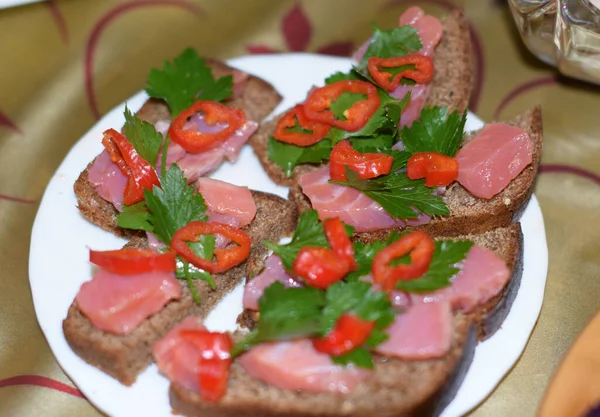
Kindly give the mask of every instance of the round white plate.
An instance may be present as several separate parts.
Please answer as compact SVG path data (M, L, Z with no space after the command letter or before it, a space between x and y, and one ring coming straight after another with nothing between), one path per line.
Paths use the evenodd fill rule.
M101 132L108 128L120 128L124 122L124 103L104 116L71 150L51 180L44 195L33 227L30 254L30 283L36 312L40 326L59 364L89 400L102 411L112 416L129 416L138 415L162 417L171 416L167 393L168 381L159 375L154 365L146 370L132 387L125 387L112 378L81 360L69 347L62 332L62 322L80 286L91 277L91 269L88 259L88 249L106 250L119 248L126 242L89 223L79 214L72 187L79 174L102 149ZM547 269L547 248L542 215L537 200L533 197L521 220L525 238L524 269L521 286L512 308L501 329L491 338L478 346L470 369L456 397L444 411L443 416L456 416L464 414L481 402L494 388L515 363L523 350L540 312L544 291ZM284 54L285 55L250 56L230 60L231 65L269 80L285 98L275 112L279 112L302 100L312 85L320 85L327 76L336 71L347 71L350 67L350 60L305 54ZM236 165L224 164L212 177L287 197L287 188L274 185L264 172L250 148L245 147ZM206 322L209 328L223 330L235 328L235 316L241 311L241 285L213 311ZM146 99L145 93L139 93L128 101L129 108L138 109ZM481 127L482 121L470 113L466 126L470 130Z

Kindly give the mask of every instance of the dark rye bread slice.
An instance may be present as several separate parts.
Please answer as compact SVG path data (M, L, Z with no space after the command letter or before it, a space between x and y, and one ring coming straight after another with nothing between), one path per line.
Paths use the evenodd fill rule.
M522 272L523 241L520 223L508 227L495 230L479 235L459 236L493 251L504 260L512 272L511 278L503 290L495 297L472 313L466 314L459 312L455 314L452 348L444 358L421 361L411 361L377 356L375 372L348 395L342 395L281 390L251 378L238 363L233 363L227 394L219 403L204 403L197 394L172 383L170 390L170 401L174 412L188 416L216 417L285 416L293 417L308 416L351 416L355 417L386 416L429 416L439 414L454 397L471 362L477 338L481 339L495 331L508 312L518 289Z
M78 207L82 215L93 223L118 236L129 238L133 237L135 233L129 230L119 228L116 220L118 212L113 205L102 198L88 182L88 170L93 160L80 175L74 185L74 191L78 201ZM229 105L243 109L248 119L260 122L273 111L282 99L281 95L276 91L274 87L262 79L251 74L245 82L240 94L227 101ZM161 120L166 120L171 118L170 110L163 100L150 98L144 104L137 113L138 117L153 124ZM215 77L220 77L233 74L234 69L223 62L211 59L206 59L207 63L211 68Z
M75 302L70 307L66 318L63 322L63 330L67 341L73 350L86 362L99 368L128 386L134 383L138 375L153 361L151 351L152 345L189 314L204 317L212 310L219 300L235 288L242 280L244 276L253 276L262 269L267 250L261 243L264 240L277 241L282 237L290 235L296 226L298 216L296 208L286 200L271 194L254 191L252 193L257 205L257 214L246 231L252 237L252 248L250 256L246 262L224 273L213 275L218 289L213 292L204 281L196 281L196 288L202 301L200 307L195 304L186 285L183 285L183 296L178 300L172 301L162 310L152 316L130 334L123 336L106 333L96 328L82 313ZM135 236L126 246L131 247L147 247L146 237Z
M505 123L519 127L527 131L534 145L532 161L505 189L495 196L488 200L475 197L457 182L453 183L444 194L443 199L450 211L450 216L434 218L429 224L417 227L434 236L445 236L449 237L467 234L477 234L500 227L506 227L518 219L527 205L532 194L541 156L543 141L542 120L540 107L536 107ZM298 205L300 212L311 208L310 201L302 192L301 187L297 184L290 189L289 199ZM385 239L394 228L376 231L360 233L358 238L373 239Z
M435 50L434 58L435 73L429 96L426 102L426 106L448 106L451 111L456 110L462 112L467 109L474 81L474 64L468 23L463 10L458 9L441 18L443 33L440 43ZM250 143L266 172L273 181L281 185L291 186L295 184L295 177L312 170L320 165L308 164L303 164L294 168L292 177L288 179L282 169L268 158L268 142L281 115L263 123L251 138Z

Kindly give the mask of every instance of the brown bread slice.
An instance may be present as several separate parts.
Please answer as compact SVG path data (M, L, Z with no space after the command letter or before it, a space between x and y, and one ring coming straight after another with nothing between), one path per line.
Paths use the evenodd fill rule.
M195 304L186 285L182 285L184 290L182 298L168 303L164 309L150 317L139 327L129 334L124 336L110 334L97 329L79 310L76 301L72 304L63 323L63 331L70 346L80 357L88 363L99 368L128 386L134 383L139 373L153 361L151 351L153 344L184 318L190 315L198 315L203 318L212 310L219 300L235 288L245 276L253 276L262 269L267 250L261 243L264 240L277 241L282 237L290 235L295 228L298 216L296 208L288 201L272 194L254 191L252 193L257 205L257 214L247 230L252 239L252 248L250 256L246 262L224 273L213 275L218 289L212 292L204 281L196 281L196 288L202 301L200 307ZM134 247L147 247L147 241L144 237L136 236L125 246Z
M451 111L456 110L462 112L467 109L474 80L474 66L468 22L462 10L455 10L448 15L441 18L443 29L443 35L439 44L435 50L434 59L435 73L430 93L425 105L448 106ZM279 115L263 123L251 138L250 143L266 172L273 181L281 185L291 186L295 184L295 177L312 170L320 165L304 164L294 168L292 178L286 177L284 171L268 158L268 142L281 115Z
M93 223L116 235L129 238L133 236L134 232L118 227L116 219L118 212L113 205L102 198L88 182L88 170L93 160L80 175L74 185L74 191L77 197L79 210L83 216ZM250 120L261 121L273 111L282 98L278 92L267 82L251 74L246 81L240 95L226 102L231 105L243 109ZM150 98L144 104L137 113L138 117L153 124L160 120L170 119L171 115L169 109L163 100ZM231 75L235 69L222 62L207 58L206 63L212 68L214 77Z
M434 236L457 236L471 233L475 234L510 225L518 219L527 205L532 194L541 156L543 141L542 120L540 107L536 107L516 117L507 123L521 128L528 132L534 145L532 161L504 190L489 200L477 198L470 194L466 189L456 182L450 186L442 198L450 210L451 216L434 218L430 223L419 228ZM296 184L290 189L289 196L290 200L297 204L300 212L311 208L309 199L303 194L300 186ZM367 239L385 239L393 229L382 230L362 233L358 236Z
M408 416L437 415L451 401L459 387L472 359L477 334L481 336L493 331L509 310L519 285L522 272L522 261L523 245L520 224L516 223L510 227L494 230L481 235L459 236L493 251L506 262L512 274L509 284L494 298L471 314L457 313L454 318L454 332L451 350L445 357L432 360L414 361L377 357L375 372L367 379L359 384L353 392L347 395L281 390L251 378L237 362L233 364L227 393L219 403L204 403L197 394L172 383L170 389L170 401L174 412L188 416L217 417L284 416L292 417L309 416L363 417L378 416Z

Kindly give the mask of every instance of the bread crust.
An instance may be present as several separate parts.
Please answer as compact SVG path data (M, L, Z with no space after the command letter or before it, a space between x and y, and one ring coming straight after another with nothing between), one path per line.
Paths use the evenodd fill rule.
M131 238L136 233L119 227L117 221L118 212L111 203L103 199L90 184L88 180L88 170L93 163L93 160L80 175L74 185L74 191L77 198L78 206L81 213L86 219L117 236ZM270 84L258 77L250 75L244 83L244 87L240 95L228 100L227 103L235 107L242 108L249 120L260 121L270 114L283 98ZM171 118L170 110L162 99L149 98L138 111L137 116L146 121L153 124L161 120L167 120ZM207 65L211 67L214 77L220 77L233 74L235 69L220 61L212 59L206 59Z
M441 18L443 29L443 35L433 57L435 72L429 96L426 102L426 106L448 106L450 111L457 110L462 114L467 108L474 82L474 61L468 22L462 9L458 9ZM292 177L285 176L284 170L268 158L268 143L282 114L262 124L255 134L251 137L249 142L268 176L277 184L287 186L294 186L298 176L322 166L321 164L303 164L293 168Z
M150 317L131 333L123 336L106 333L96 328L78 308L76 301L70 307L66 318L63 322L63 330L67 341L76 354L88 363L102 370L128 386L134 383L139 373L152 362L152 345L187 316L194 315L204 318L224 296L233 290L242 280L244 276L253 276L263 268L264 260L268 250L260 243L264 240L276 241L291 234L297 222L298 214L296 209L290 202L275 195L256 191L252 191L257 207L257 213L247 232L252 239L251 254L246 262L224 273L213 275L218 290L212 291L204 281L197 281L195 285L202 301L200 306L196 306L186 285L182 285L184 294L180 299L169 302L162 310ZM147 247L147 238L137 235L125 246L132 247Z

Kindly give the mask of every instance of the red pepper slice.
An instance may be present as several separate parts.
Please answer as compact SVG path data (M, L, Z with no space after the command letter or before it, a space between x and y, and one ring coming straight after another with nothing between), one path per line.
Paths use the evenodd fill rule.
M198 365L198 382L200 391L200 395L203 400L212 402L217 401L223 397L226 393L229 376L229 372L232 361L230 353L233 346L233 342L229 334L212 332L200 330L182 330L179 335L187 341L193 344L201 353Z
M347 181L345 167L347 166L354 171L358 173L360 178L367 179L389 174L394 160L393 156L382 153L360 153L353 148L347 139L339 142L334 146L330 155L330 178L337 181Z
M342 80L313 90L309 95L304 106L304 110L307 117L313 121L327 124L351 132L357 131L364 127L368 121L378 108L380 104L380 99L377 93L377 88L369 82L356 80ZM344 116L347 120L338 120L330 108L332 102L339 98L344 92L365 94L367 98L357 102L344 112Z
M286 113L279 121L274 132L274 138L278 141L304 147L314 145L324 138L331 128L329 125L312 121L308 119L304 111L304 106L299 104ZM297 125L303 129L311 131L311 133L294 132L289 130Z
M129 275L141 273L158 271L163 272L172 272L176 270L176 258L174 252L158 253L148 249L125 248L125 249L105 251L98 251L90 250L89 261L94 264L109 272L122 275Z
M321 247L305 247L301 249L292 266L292 272L303 279L307 284L313 287L324 289L343 278L350 272L358 268L354 259L354 249L352 243L347 234L343 223L338 217L324 220L323 225L327 240L332 249Z
M425 178L425 185L429 187L442 186L447 186L457 179L458 175L458 163L455 158L434 152L423 152L413 154L409 159L407 163L407 175L411 180Z
M410 79L420 84L427 84L433 79L434 71L434 64L430 57L419 54L410 54L405 56L385 58L371 57L368 61L368 70L373 79L386 90L390 91L396 88L399 84L402 78ZM382 70L381 68L396 68L406 65L414 65L416 69L407 69L395 75Z
M356 270L357 266L354 258L355 258L354 248L350 239L347 234L343 223L340 218L334 218L326 219L323 223L325 234L328 242L332 248L335 254L341 261L346 263L347 272L345 273Z
M371 321L363 320L354 314L344 313L340 317L336 323L335 328L323 338L313 340L313 345L317 351L334 356L339 356L349 352L364 344L368 339L375 327L375 322Z
M144 200L144 189L151 190L154 185L160 186L160 182L156 173L152 166L139 155L131 143L121 134L113 129L108 129L103 134L102 143L109 154L112 162L116 164L121 171L128 179L124 192L123 204L127 205L131 205Z
M209 223L197 221L193 221L177 231L175 233L172 238L171 247L187 261L199 268L212 273L218 273L223 272L241 263L249 257L251 246L251 238L243 231L230 225L213 222ZM209 260L198 257L187 244L187 242L197 242L199 235L208 235L210 234L219 234L230 239L233 242L237 244L237 246L221 249L217 249L213 252L217 262L215 263Z
M245 113L240 109L234 109L217 102L209 101L198 101L187 109L181 112L178 116L174 118L169 129L168 133L172 140L181 146L187 151L191 153L199 153L213 148L221 144L233 135L237 130L243 126L246 120ZM213 125L220 123L228 125L217 133L204 133L193 130L184 130L184 127L190 117L200 112L204 114L204 119L208 125Z
M435 244L429 235L422 231L416 231L402 237L376 254L372 264L372 270L374 282L379 283L384 291L390 290L394 289L396 282L400 280L409 280L417 278L423 275L428 269L432 259L435 248ZM394 266L388 265L394 260L410 253L411 264L402 264Z
M319 247L303 247L300 251L292 266L292 272L303 279L307 285L320 289L324 289L343 278L349 272L347 263L343 261L330 249Z

